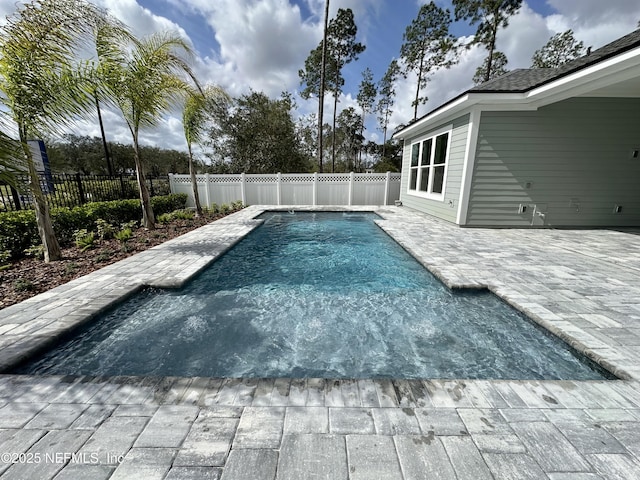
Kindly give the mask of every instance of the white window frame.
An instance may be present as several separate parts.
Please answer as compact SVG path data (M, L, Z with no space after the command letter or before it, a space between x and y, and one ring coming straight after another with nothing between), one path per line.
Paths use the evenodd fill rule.
M428 136L422 137L417 140L410 145L409 156L409 169L407 189L407 194L438 201L444 202L445 198L448 169L450 158L451 143L452 139L453 125L449 125L437 130L430 132ZM438 193L432 191L436 167L433 163L435 154L436 144L436 138L444 134L448 134L446 148L443 177L442 192ZM422 166L422 158L424 145L431 139L431 149L429 162L427 166ZM426 191L421 190L421 182L422 178L421 169L428 168L429 172ZM418 145L418 165L414 167L411 165L414 145ZM414 169L416 172L416 189L411 189L411 179ZM436 166L442 166L441 163Z

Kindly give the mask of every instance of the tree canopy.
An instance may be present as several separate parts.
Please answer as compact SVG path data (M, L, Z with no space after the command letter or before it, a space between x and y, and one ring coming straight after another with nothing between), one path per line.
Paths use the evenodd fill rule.
M66 134L58 140L48 142L47 151L52 171L56 173L81 173L95 175L102 175L108 173L101 139L99 137L81 136L73 134ZM139 145L141 155L145 160L146 166L149 173L154 176L165 175L169 173L188 173L188 156L186 152L152 146ZM135 170L134 150L132 144L123 144L115 142L108 142L108 147L112 157L116 174L127 173ZM200 170L204 169L202 163L197 163L197 168Z
M310 168L309 159L302 153L291 111L293 104L288 96L273 100L263 93L253 92L243 95L227 108L217 109L215 126L210 130L207 144L211 150L209 154L214 164L215 170L222 173L274 173L305 172Z
M556 68L583 55L586 51L583 41L577 41L574 37L571 29L564 32L555 34L544 46L533 54L532 61L532 68Z
M359 86L359 90L356 99L361 110L362 114L360 136L364 141L364 129L367 115L373 113L374 106L377 94L377 88L374 82L373 72L367 67L362 73L362 80ZM359 163L361 163L362 149L363 144L359 153Z
M400 72L400 68L397 61L394 58L390 63L385 74L380 81L378 85L378 89L380 94L376 108L378 124L383 132L382 157L385 158L385 146L387 142L387 132L389 123L389 119L392 113L392 108L395 103L395 83Z
M427 102L428 96L420 96L420 92L425 88L430 77L437 69L450 66L454 63L455 39L449 32L449 27L451 23L451 13L437 6L433 1L421 6L417 16L406 29L403 38L400 55L407 69L403 73L406 78L410 72L414 72L417 76L415 99L412 104L414 108L414 121L417 117L418 106Z
M522 0L452 0L455 10L455 16L456 20L468 20L471 25L478 25L474 38L473 43L483 45L488 51L487 61L485 61L483 81L489 81L492 77L496 62L494 58L497 34L500 28L504 28L508 26L509 18L518 12L522 4ZM502 61L502 58L496 61Z
M489 67L489 57L486 57L481 66L477 68L474 76L472 80L476 86L480 84L498 77L508 72L506 66L508 62L506 55L498 51L494 51L492 62L492 67L487 79L487 70Z

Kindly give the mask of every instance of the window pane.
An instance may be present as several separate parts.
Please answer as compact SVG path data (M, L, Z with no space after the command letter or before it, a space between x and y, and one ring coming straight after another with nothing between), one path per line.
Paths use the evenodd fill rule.
M422 156L421 161L421 165L430 165L431 155L432 143L432 139L427 139L423 144Z
M444 135L439 135L436 139L436 146L435 151L434 164L444 164L446 160L448 137L448 133L442 134Z
M445 166L438 166L434 167L434 171L433 186L431 192L434 193L442 193L443 189L444 174Z
M409 189L414 190L416 189L417 177L417 169L411 169L410 182L410 184Z
M418 166L419 150L420 143L417 143L412 146L411 162L411 166L413 167Z
M421 168L420 183L420 188L419 186L420 191L427 192L429 172L430 168L426 167L428 168Z

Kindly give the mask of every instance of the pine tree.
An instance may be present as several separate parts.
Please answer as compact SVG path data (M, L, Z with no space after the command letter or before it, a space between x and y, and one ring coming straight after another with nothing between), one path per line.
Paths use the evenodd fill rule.
M498 51L494 51L491 71L489 76L489 80L496 78L507 73L506 66L508 62L506 55ZM487 56L481 66L477 68L473 80L474 84L478 85L486 81L489 59Z
M558 33L550 38L550 40L540 49L535 52L532 58L532 68L556 68L583 55L585 51L584 43L582 41L578 42L573 36L573 32L571 29L562 33Z
M406 79L411 71L417 74L417 81L415 98L412 104L414 108L414 121L417 117L417 111L420 104L425 104L429 97L419 95L426 86L430 77L437 69L450 67L455 61L456 54L454 37L449 33L449 27L451 23L451 18L449 10L444 10L437 6L433 1L420 7L418 15L406 29L403 38L400 55L406 67L403 74Z
M392 108L395 103L395 83L400 72L400 68L396 59L393 59L383 77L378 84L378 89L381 94L375 109L378 114L377 120L381 130L383 131L383 138L382 157L385 158L385 147L387 139L387 133L390 115L393 113Z
M497 33L499 29L508 26L509 17L517 13L521 6L523 0L452 0L455 10L455 16L456 20L469 20L471 25L479 24L473 42L473 43L483 45L488 51L485 73L483 81L487 81L492 78L492 72L496 63L494 59Z
M357 96L357 102L361 109L362 113L360 137L364 138L364 127L367 115L372 113L377 93L377 89L375 84L373 81L373 72L367 67L362 73L362 80L359 86L359 90ZM362 164L362 147L359 152L359 163Z

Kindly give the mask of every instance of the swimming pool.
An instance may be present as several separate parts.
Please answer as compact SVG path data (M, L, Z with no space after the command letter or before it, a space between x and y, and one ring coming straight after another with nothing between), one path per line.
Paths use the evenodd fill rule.
M247 377L406 378L603 379L609 376L569 347L488 292L453 292L447 289L375 224L375 214L349 213L306 213L270 212L262 216L265 222L182 290L147 290L97 319L60 347L19 369L19 373Z

